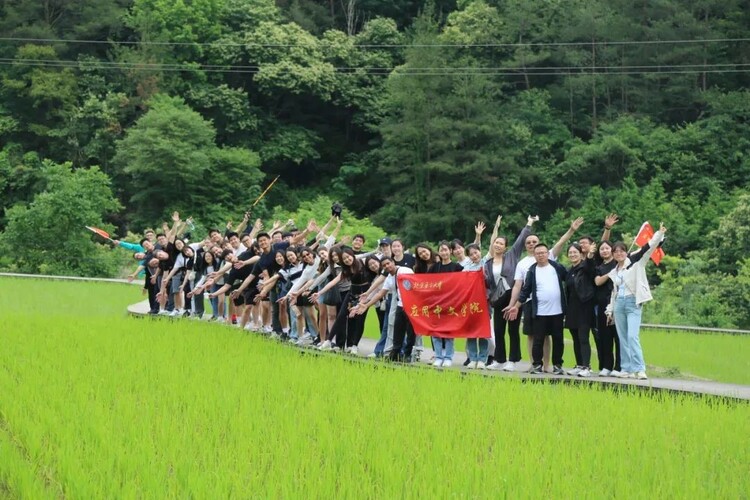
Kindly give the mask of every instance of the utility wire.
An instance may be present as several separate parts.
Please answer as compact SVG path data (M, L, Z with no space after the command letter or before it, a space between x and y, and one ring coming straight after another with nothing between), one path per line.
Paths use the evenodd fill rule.
M588 47L593 45L600 46L656 45L671 44L693 44L750 42L750 38L713 38L709 39L646 40L598 41L566 42L516 42L512 43L456 44L441 43L429 44L355 44L354 48L449 48L453 47L458 48L545 47L562 47L575 46ZM273 48L298 47L309 47L311 44L269 44L249 42L245 43L227 42L174 42L152 41L122 41L100 40L44 38L7 37L0 37L0 42L17 43L67 43L123 45L164 46L193 46L216 47L250 47ZM315 40L318 45L330 45L330 43L323 40Z
M750 63L717 63L705 64L700 64L654 65L640 65L604 66L592 65L558 66L500 67L372 67L365 66L333 67L334 70L341 72L353 72L363 70L367 72L385 72L398 71L404 73L423 71L466 72L480 73L501 71L510 72L535 73L539 71L553 71L558 72L575 71L620 72L624 70L652 70L656 72L677 69L694 69L702 73L703 69L750 67ZM27 59L0 58L0 62L8 64L27 65L31 66L38 65L100 69L145 69L186 71L203 70L235 71L240 70L260 70L263 66L253 65L227 65L203 64L196 62L174 63L158 63L94 60Z
M533 71L533 68L522 69L494 68L464 68L464 71L445 71L449 68L422 68L410 70L406 68L398 68L378 70L365 70L366 74L376 75L419 76L519 76L525 73L531 76L586 76L601 75L605 76L654 74L655 75L678 74L725 73L739 73L750 72L750 64L724 65L712 65L698 66L692 69L676 69L683 66L675 66L671 69L662 70L657 67L647 70L631 70L599 71L599 67L568 67L556 68L556 71ZM256 74L260 72L260 68L248 69L231 69L171 66L167 65L157 67L145 65L138 63L119 66L110 65L93 69L108 70L155 70L169 72L202 71L208 73L247 74ZM35 60L20 65L35 67L66 68L80 68L80 64L73 61ZM19 65L15 60L0 59L0 65ZM715 67L723 67L726 69L711 69ZM728 69L724 66L735 66Z

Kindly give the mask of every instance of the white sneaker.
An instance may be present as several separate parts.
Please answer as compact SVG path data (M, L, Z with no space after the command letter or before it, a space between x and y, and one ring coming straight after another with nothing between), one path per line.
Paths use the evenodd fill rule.
M358 356L358 346L354 345L355 346L351 346L349 350L349 353L356 356L357 354Z
M158 314L159 315L164 316L171 315L171 312L164 309L161 309Z
M305 346L312 345L312 344L314 340L309 334L307 334L303 336L296 342L300 346Z
M477 367L477 362L470 361L466 367L466 368L471 370L472 369L476 369Z
M619 378L627 379L631 378L635 378L635 374L624 371L620 371L617 376Z
M503 365L498 362L493 360L493 362L488 365L487 368L489 370L493 370L497 371L502 370L504 365Z
M276 340L280 338L280 335L275 332L272 332L270 336L270 337L272 340Z
M450 359L445 359L444 361L443 359L442 367L451 367L452 365L452 360Z
M432 363L433 368L434 367L441 367L443 364L443 360L438 358Z
M507 372L511 372L515 371L515 362L508 361L502 366L502 370Z
M588 368L584 367L578 374L577 376L582 377L591 377L592 375L592 371Z
M273 328L269 325L263 327L263 332L267 333L271 333L273 332Z
M604 368L599 372L598 376L601 377L607 377L611 375L612 373L613 372L605 368Z
M332 345L330 340L325 340L318 348L319 350L324 351L330 350L332 349Z
M368 354L367 357L368 358L376 358L378 357L376 353L373 352L373 353Z
M476 362L476 369L482 370L486 369L486 365L485 362L481 361L477 361L479 362Z
M643 371L640 371L635 374L635 378L639 379L640 380L647 380L648 378L647 374Z
M573 376L577 376L582 370L582 368L578 366L577 366L572 369L566 371L567 374Z
M335 353L339 353L341 350L337 345L336 346L332 346L330 349L331 352Z
M611 372L610 370L609 376L617 378L619 378L622 372L617 370L612 370Z

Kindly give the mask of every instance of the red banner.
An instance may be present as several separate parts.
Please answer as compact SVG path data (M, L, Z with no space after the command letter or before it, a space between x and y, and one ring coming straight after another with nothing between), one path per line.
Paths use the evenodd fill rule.
M653 236L655 232L653 228L649 222L645 222L641 227L637 236L636 235L635 243L640 247L642 247L648 243ZM659 264L665 254L662 248L656 248L650 258L656 265L660 265Z
M489 305L486 296L486 290L482 271L424 274L406 274L398 276L398 286L404 309L413 327L416 334L448 338L487 338L491 337Z

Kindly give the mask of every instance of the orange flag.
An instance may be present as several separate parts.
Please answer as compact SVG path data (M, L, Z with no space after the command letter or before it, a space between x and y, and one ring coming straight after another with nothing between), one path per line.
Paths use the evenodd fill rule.
M640 248L647 244L654 235L655 231L647 220L641 227L636 237L635 242ZM651 255L651 260L658 266L665 253L662 248L658 247Z

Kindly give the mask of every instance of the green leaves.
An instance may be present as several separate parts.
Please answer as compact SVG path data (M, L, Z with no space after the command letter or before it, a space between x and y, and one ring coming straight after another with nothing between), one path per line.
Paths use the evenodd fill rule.
M34 197L30 204L17 204L6 211L8 223L0 238L0 246L15 257L15 269L22 272L83 275L88 276L110 276L117 272L118 258L104 247L92 243L90 234L84 229L85 224L112 230L110 226L104 224L103 219L119 210L121 206L112 193L109 178L96 167L73 170L70 164L58 165L46 161L42 169L46 188Z
M195 217L204 219L222 213L234 203L240 191L236 185L249 189L249 185L259 182L262 177L258 169L260 162L257 154L241 148L216 148L214 126L185 104L182 99L159 95L150 101L151 108L127 133L125 138L118 142L116 155L114 161L130 179L127 192L135 210L133 216L135 223L152 224L166 216L171 210L183 207L189 208Z

